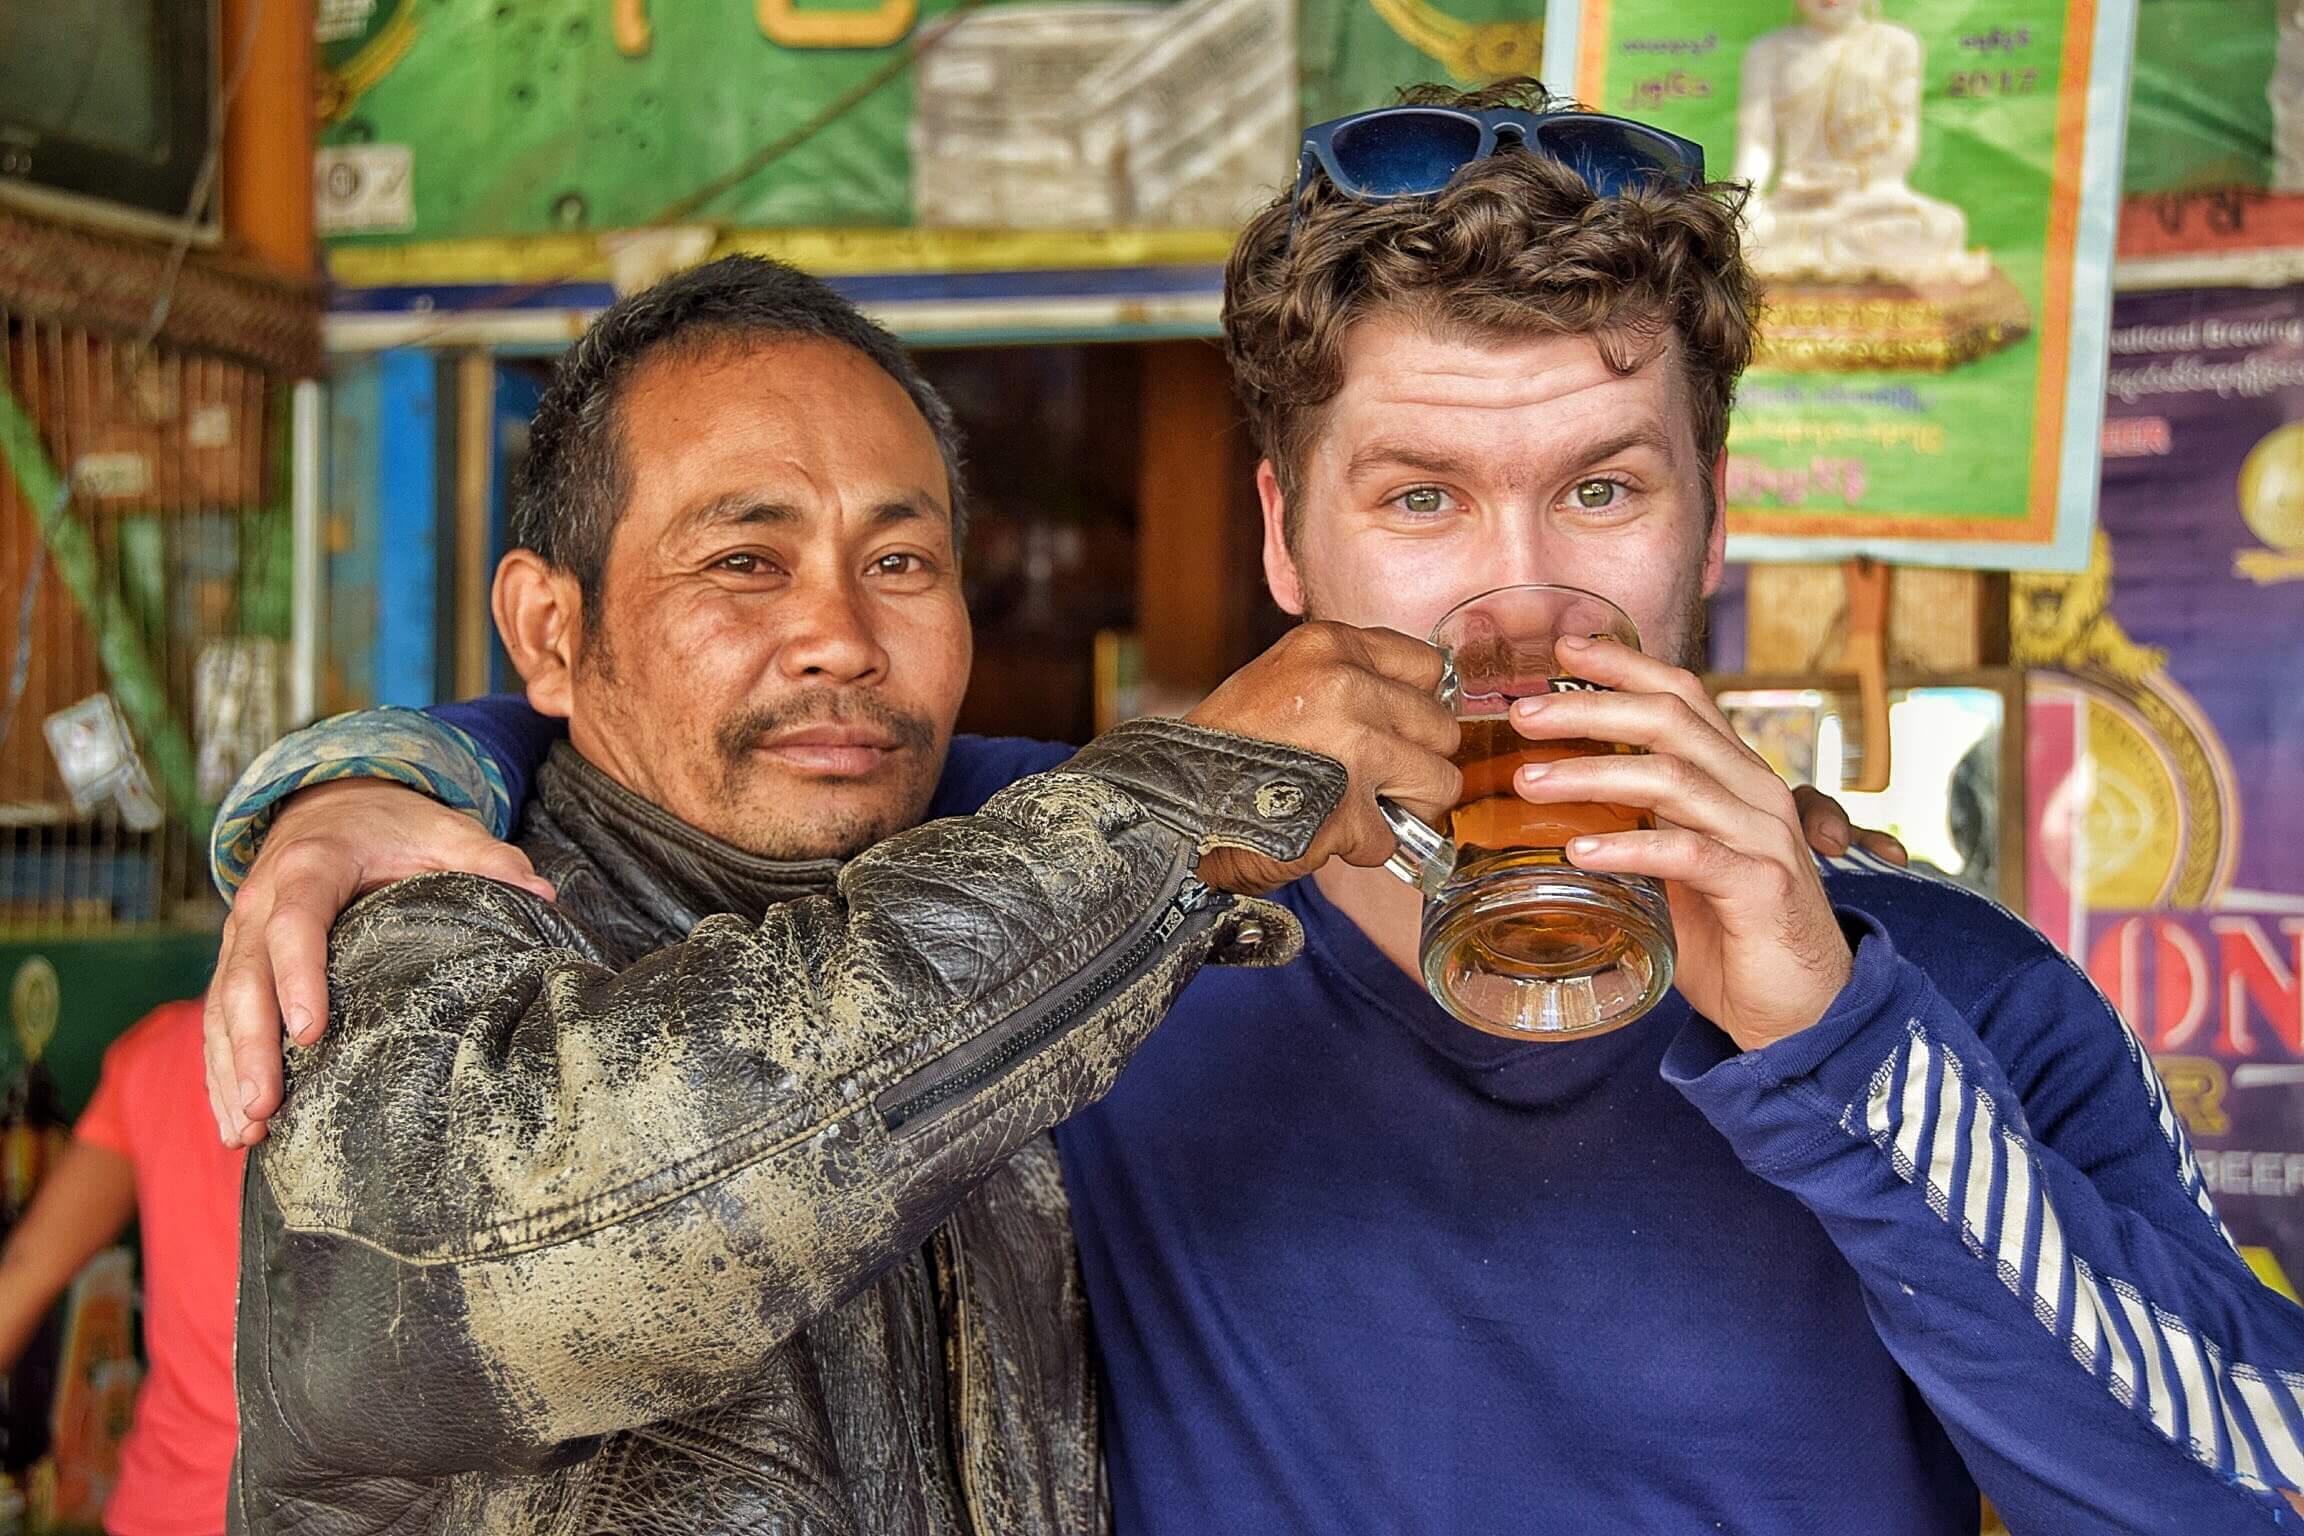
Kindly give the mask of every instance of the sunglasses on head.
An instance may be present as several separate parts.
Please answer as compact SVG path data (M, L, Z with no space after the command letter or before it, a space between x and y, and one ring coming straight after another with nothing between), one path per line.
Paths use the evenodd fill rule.
M1316 174L1323 174L1337 191L1360 202L1382 202L1442 192L1461 169L1512 145L1546 157L1575 170L1600 196L1613 196L1642 183L1693 187L1704 179L1703 150L1697 143L1630 119L1585 112L1532 112L1516 109L1466 110L1433 106L1396 106L1365 111L1309 127L1303 136L1295 207Z

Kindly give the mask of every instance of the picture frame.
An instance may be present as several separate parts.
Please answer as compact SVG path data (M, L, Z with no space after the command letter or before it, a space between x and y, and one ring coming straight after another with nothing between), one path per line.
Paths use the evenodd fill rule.
M2022 914L2025 908L2028 837L2024 674L2013 668L1996 668L1941 674L1893 670L1887 679L1891 725L1889 789L1876 796L1845 790L1856 756L1870 746L1852 739L1861 732L1857 682L1853 675L1827 672L1714 674L1705 679L1708 691L1745 741L1791 784L1809 783L1840 800L1855 824L1896 834L1921 865Z

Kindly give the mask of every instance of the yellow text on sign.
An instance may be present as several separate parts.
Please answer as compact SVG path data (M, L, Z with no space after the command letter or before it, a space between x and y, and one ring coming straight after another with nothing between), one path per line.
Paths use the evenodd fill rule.
M801 8L791 0L756 0L756 18L762 34L778 45L794 49L875 48L897 43L909 34L917 19L918 0L882 0L866 8ZM629 58L647 53L653 38L647 0L613 0L612 31L618 50Z

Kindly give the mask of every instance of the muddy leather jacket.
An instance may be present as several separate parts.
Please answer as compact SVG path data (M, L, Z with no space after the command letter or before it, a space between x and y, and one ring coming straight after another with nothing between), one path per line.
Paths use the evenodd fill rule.
M1107 1526L1084 1309L1049 1127L1100 1095L1200 964L1284 961L1300 937L1281 908L1213 893L1189 876L1199 851L1225 844L1295 859L1345 790L1331 759L1166 721L1116 729L1059 769L1007 788L976 816L915 827L845 864L774 864L733 850L623 790L562 745L539 777L521 844L560 892L556 905L472 876L426 875L369 896L342 917L331 944L332 1025L319 1045L291 1052L289 1098L246 1181L237 1368L242 1437L230 1521L235 1532L833 1536L1070 1536Z

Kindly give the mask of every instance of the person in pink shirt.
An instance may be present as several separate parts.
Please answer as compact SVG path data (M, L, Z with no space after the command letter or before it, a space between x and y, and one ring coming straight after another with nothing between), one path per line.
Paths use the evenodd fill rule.
M195 999L163 1004L121 1036L106 1052L97 1090L71 1141L0 1253L0 1367L15 1362L49 1310L88 1259L116 1240L132 1218L140 1223L144 1268L144 1336L149 1368L122 1451L119 1481L103 1516L107 1536L222 1536L236 1430L232 1359L241 1180L245 1153L219 1146L202 1088L201 1002Z

